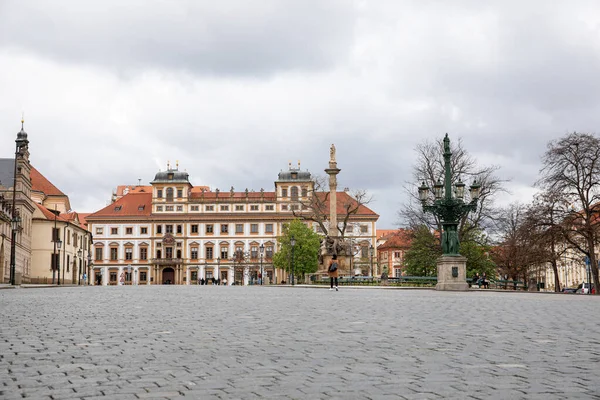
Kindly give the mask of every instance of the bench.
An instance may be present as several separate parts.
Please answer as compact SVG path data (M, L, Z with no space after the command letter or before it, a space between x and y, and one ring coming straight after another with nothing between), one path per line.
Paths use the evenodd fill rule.
M522 281L504 280L495 280L497 281L493 281L494 287L498 289L511 290L519 290L517 289L527 290L528 287L526 283Z

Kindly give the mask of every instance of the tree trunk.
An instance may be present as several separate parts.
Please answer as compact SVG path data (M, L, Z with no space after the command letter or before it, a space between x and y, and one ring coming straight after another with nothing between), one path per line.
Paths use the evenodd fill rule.
M588 246L589 252L590 266L594 283L593 287L595 287L596 295L600 295L600 290L599 273L598 262L596 258L595 249L595 244L593 240L588 240ZM590 290L591 292L591 287Z
M555 292L559 292L561 291L560 284L559 276L558 272L558 268L557 264L556 259L553 259L552 262L552 268L554 275L554 280Z

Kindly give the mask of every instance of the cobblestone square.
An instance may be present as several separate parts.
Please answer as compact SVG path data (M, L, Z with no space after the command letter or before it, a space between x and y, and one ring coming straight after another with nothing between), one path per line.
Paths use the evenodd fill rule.
M39 399L149 399L186 397L208 399L464 399L600 399L600 298L594 296L484 291L470 292L439 292L428 290L340 289L339 293L317 288L194 286L127 286L0 290L0 399L34 398Z

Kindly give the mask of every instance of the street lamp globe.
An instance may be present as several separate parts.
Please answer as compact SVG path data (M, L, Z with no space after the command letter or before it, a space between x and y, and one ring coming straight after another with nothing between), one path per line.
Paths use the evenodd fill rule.
M481 185L480 185L475 179L473 183L470 187L470 192L471 198L472 200L476 200L479 198Z
M296 240L294 236L292 235L290 239L290 244L293 248L295 246L296 242Z
M430 189L425 183L424 181L423 181L421 186L418 188L419 198L421 202L425 202L427 200L427 196Z
M455 183L456 194L456 198L461 199L465 198L464 197L464 189L466 185L462 182L460 178L459 179L457 183Z
M62 246L62 240L60 239L59 238L56 242L57 249L60 250Z
M435 199L438 200L442 199L443 195L443 188L444 186L440 179L438 179L433 188Z
M21 220L20 216L17 214L11 221L11 226L14 231L16 231L18 230L20 226Z

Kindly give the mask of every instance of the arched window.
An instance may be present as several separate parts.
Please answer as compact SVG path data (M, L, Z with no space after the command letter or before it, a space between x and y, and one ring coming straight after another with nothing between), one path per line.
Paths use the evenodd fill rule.
M173 201L174 194L173 193L173 188L167 188L166 191L166 197L167 201Z
M298 187L294 186L292 187L291 188L291 199L294 200L298 200L299 193L298 191Z

